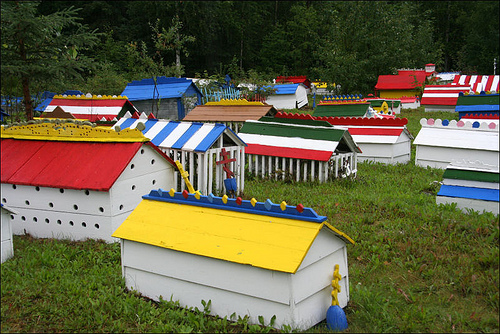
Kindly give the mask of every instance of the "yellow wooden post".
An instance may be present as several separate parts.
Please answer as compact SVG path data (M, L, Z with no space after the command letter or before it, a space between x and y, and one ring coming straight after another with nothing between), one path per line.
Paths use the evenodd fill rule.
M194 193L195 191L192 185L189 180L188 175L189 177L189 173L183 169L182 165L177 159L175 162L180 172L181 176L184 180L188 189L189 193Z

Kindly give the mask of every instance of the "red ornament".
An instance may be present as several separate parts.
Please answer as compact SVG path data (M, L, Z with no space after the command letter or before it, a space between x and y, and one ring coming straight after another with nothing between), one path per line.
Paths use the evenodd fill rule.
M187 190L184 190L182 193L183 197L186 199L187 199L189 194Z
M304 209L304 206L302 204L298 204L296 207L296 210L300 213L302 213Z
M242 203L242 198L241 197L237 197L236 199L236 203L239 205L243 204Z

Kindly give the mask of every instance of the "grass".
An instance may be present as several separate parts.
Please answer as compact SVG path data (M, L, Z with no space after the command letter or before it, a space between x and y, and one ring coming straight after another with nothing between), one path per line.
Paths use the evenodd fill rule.
M253 179L246 180L244 199L270 200L277 204L284 200L291 205L303 204L328 217L329 222L355 240L356 245L348 245L350 300L345 310L349 325L348 332L499 332L499 217L490 213L462 212L453 205L436 205L435 200L443 170L415 166L414 158L409 164L387 165L366 162L358 164L358 176L354 179L340 179L324 184ZM1 265L1 332L265 332L276 331L266 326L249 325L245 319L237 316L231 321L210 316L208 301L204 310L182 308L174 301L154 302L126 289L121 274L119 245L92 240L77 242L14 236L15 257ZM427 113L418 110L402 112L399 116L409 118L408 128L415 138L419 130L421 118L457 119L453 113ZM328 332L323 322L306 332Z

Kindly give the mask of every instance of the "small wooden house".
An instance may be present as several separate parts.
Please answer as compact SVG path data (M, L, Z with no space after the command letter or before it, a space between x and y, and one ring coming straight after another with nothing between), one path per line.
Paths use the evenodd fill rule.
M277 76L275 80L275 83L282 84L286 83L303 84L309 92L311 85L312 82L305 76Z
M454 111L458 99L459 93L464 93L469 91L470 87L466 85L444 84L446 85L427 85L424 89L422 96L421 102L421 106L425 106L425 111Z
M229 158L237 160L229 164L230 169L235 175L238 191L244 191L245 145L244 141L227 126L219 123L207 123L161 120L149 118L143 113L138 118L127 115L119 120L116 124L120 129L134 129L140 124L144 125L142 132L156 146L163 152L174 160L179 160L190 177L190 181L195 188L204 194L209 194L213 192L225 192L224 179L225 173L221 164L216 163L221 160L221 153L223 149L229 153ZM181 191L185 185L184 180L179 176L177 190Z
M127 98L122 96L106 96L86 94L88 95L55 95L42 113L41 118L72 118L91 121L90 122L115 122L127 112L133 113L138 111ZM70 114L72 117L63 114L65 113Z
M1 263L3 263L14 256L13 240L12 225L11 221L14 219L14 215L18 215L16 211L6 206L2 202L1 205L1 222L0 220L1 226Z
M249 171L260 177L275 176L273 177L285 179L288 175L298 181L302 178L305 181L318 179L321 183L333 178L344 177L351 175L355 176L357 172L357 155L361 151L347 130L335 128L326 121L286 119L282 118L263 117L258 121L246 121L240 131L239 135L248 146L246 150Z
M185 78L165 77L157 77L130 82L125 88L121 95L127 97L141 113L143 112L147 114L153 113L154 116L159 119L181 120L197 105L201 104L202 94L193 81Z
M375 87L376 95L382 98L399 98L403 96L415 96L419 95L419 88L423 86L428 78L431 78L435 73L435 64L426 64L425 69L399 69L397 75L380 75Z
M154 300L171 299L179 302L181 306L204 308L203 303L210 303L211 314L230 319L234 313L242 317L247 314L250 324L259 324L259 315L267 325L275 315L274 328L280 328L285 324L294 329L305 330L326 319L326 311L331 304L331 284L334 268L338 263L341 276L338 298L340 307L345 307L349 299L349 281L346 244L355 242L327 222L327 216L318 216L314 210L299 205L273 204L270 200L259 202L253 198L249 200L191 194L158 189L150 192L116 231L112 235L121 239L122 271L127 286Z
M305 114L298 114L284 113L278 112L274 118L283 118L325 121L337 128L346 129L362 152L357 154L358 161L364 161L368 160L376 162L391 164L408 162L411 158L411 141L413 137L405 126L409 121L405 118L377 118L355 117L317 117Z
M266 98L266 103L273 106L277 109L299 109L307 105L308 105L307 88L302 84L274 84L276 85L264 86L264 88L271 88L275 90L275 92Z
M500 104L499 93L490 93L488 94L483 91L479 94L469 94L459 93L455 109L455 112L458 112L461 120L465 115L489 115L496 114L497 118L500 113Z
M456 203L457 207L466 212L473 210L481 212L486 211L499 215L499 165L488 165L478 161L472 161L464 160L460 161L454 161L448 165L443 175L443 183L436 197L436 204Z
M335 117L350 117L355 116L362 117L366 115L368 111L371 103L363 99L354 100L346 99L336 100L338 99L323 99L317 106L314 110L313 114L314 116Z
M277 111L274 106L259 102L250 102L244 99L232 100L226 100L224 99L218 102L209 102L204 105L197 106L183 119L184 121L205 122L215 122L224 124L236 133L238 133L243 124L247 120L257 120L264 116L271 116L275 115Z
M473 161L477 160L481 161L485 164L498 165L499 159L499 126L493 122L465 121L430 119L423 118L419 121L422 126L413 143L416 147L416 152L415 163L419 166L445 169L452 160L460 160L464 159Z
M141 200L141 196L149 191L152 186L175 187L175 172L177 168L173 161L162 152L137 130L126 130L119 132L103 127L98 127L60 120L49 122L6 127L1 127L1 184L2 202L18 212L12 222L13 233L17 235L27 232L36 237L49 238L69 238L73 240L82 240L87 238L102 239L109 242L114 241L110 235L125 219Z

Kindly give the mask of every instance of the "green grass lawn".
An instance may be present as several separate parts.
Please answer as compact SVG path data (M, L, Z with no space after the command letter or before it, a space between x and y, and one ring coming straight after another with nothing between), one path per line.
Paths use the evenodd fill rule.
M462 212L453 205L435 205L435 198L444 170L418 167L414 163L414 147L411 161L407 164L387 165L366 162L358 164L358 176L354 179L340 179L324 184L253 179L246 180L243 198L264 201L268 198L275 203L285 201L290 205L302 204L327 217L331 224L355 240L356 244L347 246L350 284L350 301L345 310L349 325L348 332L499 332L499 217L490 213ZM15 257L1 265L1 332L266 332L275 330L265 326L251 325L236 315L234 322L208 315L208 306L203 310L181 308L175 301L153 302L126 290L121 274L119 245L97 241L75 242L47 239L34 239L29 236L14 236ZM459 119L455 113L428 113L417 111L404 111L398 116L409 118L408 128L415 138L418 133L421 118ZM321 323L307 332L328 332L325 323Z

